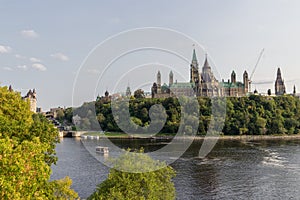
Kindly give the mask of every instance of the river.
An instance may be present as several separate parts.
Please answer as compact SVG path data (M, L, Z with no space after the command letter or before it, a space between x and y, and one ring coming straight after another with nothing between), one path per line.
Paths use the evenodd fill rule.
M187 151L177 160L170 165L176 170L177 175L174 179L177 199L285 199L300 199L300 140L270 140L250 142L223 140L219 140L217 144L205 159L199 159L197 155L203 140L195 140ZM59 179L69 175L73 182L72 188L77 191L81 198L87 198L95 189L97 184L106 179L109 169L100 162L86 150L86 145L94 146L96 141L86 141L84 146L80 139L68 138L63 138L56 148L58 159L57 165L52 166L52 172L51 179ZM113 139L114 143L123 148L132 147L137 148L141 146L145 147L146 151L150 151L164 145L164 143L158 141L152 142L145 140L121 139Z

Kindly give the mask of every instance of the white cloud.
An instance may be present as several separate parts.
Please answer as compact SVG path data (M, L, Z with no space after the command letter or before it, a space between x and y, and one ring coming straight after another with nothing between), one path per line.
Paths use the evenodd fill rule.
M12 48L8 46L0 45L0 54L5 53L10 53L12 50Z
M18 65L17 68L25 71L29 68L25 65Z
M38 63L34 63L33 65L32 63L32 68L33 68L40 71L45 71L48 69L42 64Z
M9 71L13 71L14 70L10 67L3 67L3 70Z
M26 38L33 39L38 37L39 35L33 30L23 30L20 32L23 37Z
M50 56L56 59L63 61L68 61L69 60L68 56L67 56L62 53L54 53L56 54L51 54Z
M14 56L18 59L26 59L26 56L20 55L21 54L17 54Z
M93 74L99 74L101 72L99 70L95 69L88 69L87 72Z
M32 62L41 62L41 59L35 58L36 57L31 57L29 60Z

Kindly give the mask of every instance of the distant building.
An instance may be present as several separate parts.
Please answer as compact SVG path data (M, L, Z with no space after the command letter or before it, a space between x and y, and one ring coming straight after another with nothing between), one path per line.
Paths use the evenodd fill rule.
M286 92L285 83L284 85L284 80L282 78L281 72L280 68L278 68L277 73L277 77L275 83L275 95L284 95Z
M36 93L35 89L31 90L31 88L26 95L26 96L23 97L24 100L29 100L30 104L30 110L35 113L36 113L37 109L37 102ZM12 90L11 88L10 86L10 90Z
M195 50L194 48L193 52L192 61L190 67L190 82L180 82L174 81L174 76L172 70L169 74L169 84L162 84L161 79L161 74L158 70L157 77L157 81L153 83L151 90L152 98L165 98L175 96L205 96L209 97L220 96L243 96L247 95L249 87L249 82L248 73L245 71L243 75L243 82L236 81L236 73L233 71L231 75L231 80L228 80L228 82L219 82L215 77L212 71L208 61L207 56L206 57L201 71L199 70L199 66Z
M131 95L131 91L129 86L128 84L125 95L126 97L130 97Z

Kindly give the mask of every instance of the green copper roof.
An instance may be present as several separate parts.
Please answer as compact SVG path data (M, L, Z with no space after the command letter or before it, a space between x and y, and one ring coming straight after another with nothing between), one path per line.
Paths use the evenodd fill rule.
M222 82L221 85L222 87L227 88L237 88L244 87L244 84L241 82L235 82L237 83L228 82L230 83L226 82Z
M192 61L197 61L197 59L195 49L193 49L193 56Z
M193 88L195 85L195 83L185 82L176 82L178 83L173 83L171 86L171 88Z

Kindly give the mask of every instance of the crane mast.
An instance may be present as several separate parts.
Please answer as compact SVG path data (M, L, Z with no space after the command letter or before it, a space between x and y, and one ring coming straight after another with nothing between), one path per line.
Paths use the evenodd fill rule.
M263 48L260 53L256 63L250 77L249 82L249 90L251 93L251 89L252 79L254 74L261 59L264 52L264 48Z

